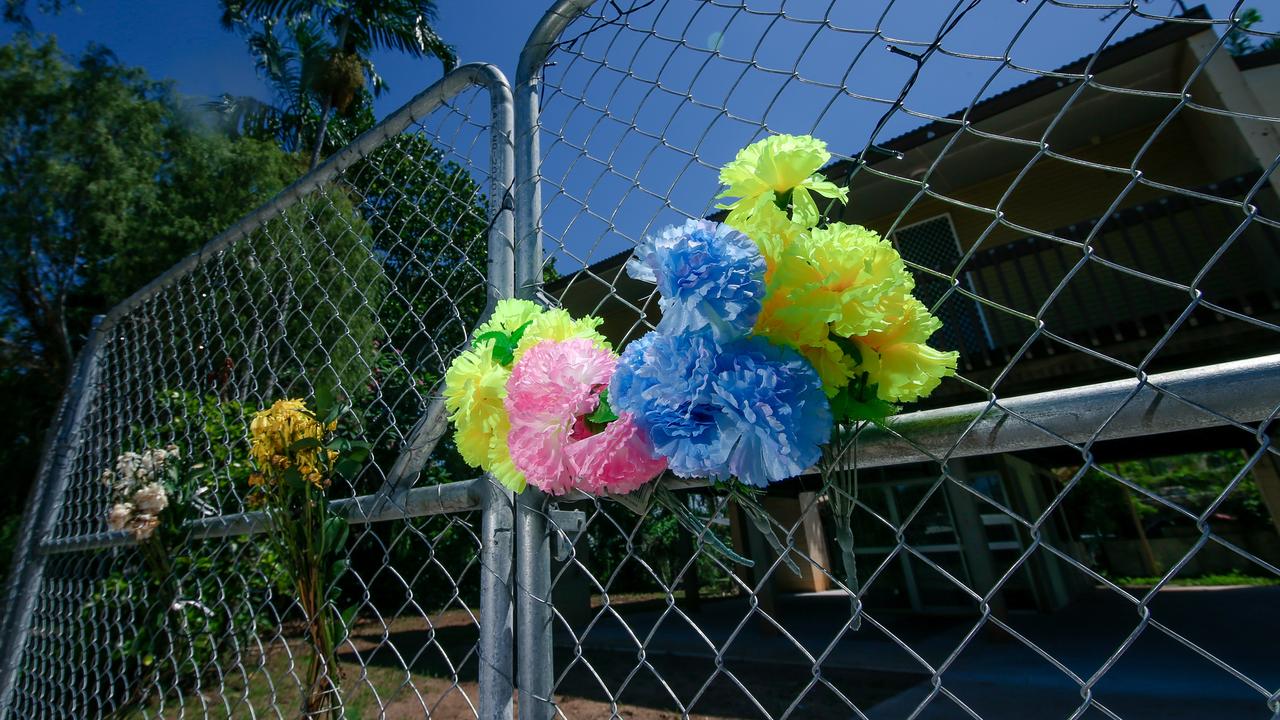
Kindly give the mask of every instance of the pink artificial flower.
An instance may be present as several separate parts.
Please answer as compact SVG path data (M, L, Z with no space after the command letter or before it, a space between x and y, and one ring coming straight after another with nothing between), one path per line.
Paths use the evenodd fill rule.
M569 461L580 481L580 489L595 495L605 491L615 494L626 494L644 485L667 468L666 460L656 456L652 444L642 429L636 424L632 415L622 412L617 419L606 426L602 432L572 443L566 451Z
M666 461L656 460L647 439L628 416L612 422L594 436L583 418L598 408L600 392L607 387L617 363L617 356L588 339L572 339L563 341L544 340L529 348L512 369L504 402L510 422L508 444L513 462L532 484L550 494L562 495L579 486L589 492L628 492L660 473Z

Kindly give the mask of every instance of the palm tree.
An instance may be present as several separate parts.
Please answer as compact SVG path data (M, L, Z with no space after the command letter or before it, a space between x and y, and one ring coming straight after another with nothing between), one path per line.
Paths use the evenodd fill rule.
M309 21L288 22L282 30L273 23L264 23L262 28L249 34L247 42L255 60L256 69L273 90L273 102L265 102L254 97L225 94L206 105L223 118L228 130L235 134L274 141L287 152L304 150L307 131L317 129L319 116L315 106L317 90L333 49L323 29L317 23Z
M386 86L370 59L373 52L382 49L396 50L417 57L431 56L441 60L446 73L456 65L456 54L431 27L437 16L435 0L220 0L223 10L222 23L225 28L247 31L250 47L258 58L259 68L278 91L282 85L276 82L270 62L264 67L264 58L277 57L268 52L276 40L275 28L282 25L297 37L299 29L317 33L307 41L323 39L325 56L320 61L312 53L323 48L319 42L304 47L296 41L293 59L297 64L284 85L307 95L306 107L313 98L320 106L315 140L312 147L311 167L318 164L333 111L346 114L368 85L376 96L385 92Z

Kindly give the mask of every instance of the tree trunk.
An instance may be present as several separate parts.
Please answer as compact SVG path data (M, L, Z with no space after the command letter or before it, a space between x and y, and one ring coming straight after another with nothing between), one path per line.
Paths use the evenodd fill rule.
M324 102L320 126L314 146L310 162L309 169L313 170L317 167L321 159L322 149L332 109L332 98L330 95Z

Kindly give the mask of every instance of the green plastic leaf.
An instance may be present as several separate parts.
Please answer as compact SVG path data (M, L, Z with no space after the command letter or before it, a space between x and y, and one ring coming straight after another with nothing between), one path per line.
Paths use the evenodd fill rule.
M709 525L709 521L697 515L670 489L658 481L652 496L655 504L669 511L682 527L700 541L705 542L711 550L732 562L749 567L754 565L753 561L736 553L720 539Z
M473 341L473 347L477 347L485 341L493 340L492 359L505 367L513 364L515 351L523 334L532 321L525 323L510 333L495 330L477 336Z
M860 386L861 398L854 395L856 391L852 383L831 399L831 407L834 418L838 421L866 421L879 424L898 410L894 404L882 400L877 397L875 385Z
M532 324L532 320L526 322L514 330L510 335L511 342L513 349L518 345L528 327Z
M767 512L759 503L753 494L743 492L738 488L731 492L731 495L769 545L774 552L788 567L792 572L799 576L801 572L799 567L793 558L790 550L777 536L771 523L771 518Z
M605 425L618 419L617 415L611 408L608 398L608 388L601 391L597 408L590 414L584 417L586 421L597 425Z
M857 344L851 339L832 334L829 337L841 350L845 355L853 359L855 364L861 365L863 361L861 351Z

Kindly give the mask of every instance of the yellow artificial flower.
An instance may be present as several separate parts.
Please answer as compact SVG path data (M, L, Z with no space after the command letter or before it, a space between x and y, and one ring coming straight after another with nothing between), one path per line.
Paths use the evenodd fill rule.
M877 384L877 397L887 402L910 402L926 396L941 383L941 378L955 374L959 353L955 351L940 351L926 345L928 338L943 325L918 299L908 294L886 330L870 333L857 340L864 357L863 369L869 373L869 382Z
M507 454L506 435L509 429L503 402L506 396L506 383L511 371L492 358L492 339L463 352L452 362L445 375L444 399L446 409L455 428L455 440L460 454L470 466L489 470ZM523 475L507 476L502 483L513 490L522 491L525 481Z
M847 190L815 174L831 158L824 142L810 136L774 135L752 144L741 150L733 161L724 166L720 174L720 182L728 188L718 196L739 198L730 203L716 206L730 211L725 222L734 227L749 221L766 206L774 204L779 196L791 191L792 220L804 227L814 227L821 217L810 192L834 199L847 200Z
M820 345L800 347L800 351L812 364L822 381L825 394L829 397L834 397L842 387L847 386L857 371L855 360L844 353L840 346L832 341L828 340Z
M755 242L766 262L766 283L770 282L773 274L784 253L805 228L795 223L780 209L771 203L761 207L754 215L734 227Z
M799 348L822 345L829 340L829 324L838 319L840 308L838 296L826 287L826 274L806 258L796 253L794 245L782 254L770 281L754 331L777 342Z
M832 397L855 376L855 358L848 358L831 336L851 338L890 328L889 316L896 313L914 285L897 251L876 233L860 226L836 223L826 228L810 230L797 235L780 254L754 332L798 349L810 359L824 383L824 391Z
M914 287L914 282L897 251L876 233L862 226L835 223L825 228L812 230L800 236L794 246L795 253L821 272L823 288L834 296L831 300L839 306L831 322L831 332L842 337L852 337L887 328L887 315L895 310Z
M579 338L592 340L599 347L611 349L610 342L596 330L604 320L593 315L575 319L565 310L558 308L550 308L533 318L530 324L523 334L514 354L514 361L518 362L527 350L542 340L550 340L561 341Z
M446 370L444 395L446 409L455 428L455 440L460 454L469 465L490 472L507 488L520 493L526 485L526 477L512 464L507 443L509 425L504 404L510 368L493 357L495 340L487 339L460 353ZM513 365L530 347L543 340L591 339L602 347L610 347L596 329L603 320L595 317L575 319L562 309L545 309L531 301L508 299L497 304L491 317L476 329L475 338L494 332L510 334L523 327L521 338L513 354Z
M543 312L543 308L534 302L520 299L504 299L497 303L492 314L485 322L478 326L474 335L478 337L490 332L497 331L507 333L511 333L532 320Z

